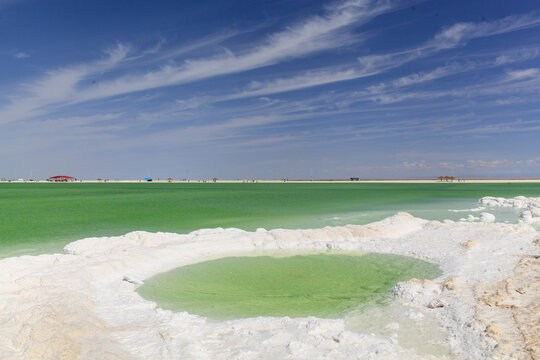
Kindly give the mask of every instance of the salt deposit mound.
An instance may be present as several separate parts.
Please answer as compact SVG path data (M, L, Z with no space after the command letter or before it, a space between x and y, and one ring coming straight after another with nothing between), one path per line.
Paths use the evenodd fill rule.
M512 207L520 210L521 221L524 222L533 224L534 223L540 223L540 197L529 197L520 196L508 199L499 197L484 197L479 201L483 204L489 206Z
M83 239L67 245L63 254L18 257L0 260L0 359L338 359L430 359L443 358L478 359L531 359L540 356L538 333L540 297L538 276L540 240L539 232L527 224L510 224L475 222L428 221L400 213L382 221L363 226L353 225L302 230L259 230L250 232L234 229L201 230L186 234L134 232L119 237ZM395 288L395 300L415 313L420 320L423 315L434 316L447 334L446 342L452 354L425 354L412 346L405 347L393 338L352 332L345 327L344 321L313 318L276 318L264 317L217 322L185 313L175 313L157 308L155 304L140 297L133 289L150 276L180 266L210 259L249 252L305 250L322 252L336 250L380 252L407 255L439 263L444 274L434 281L416 280L400 283Z

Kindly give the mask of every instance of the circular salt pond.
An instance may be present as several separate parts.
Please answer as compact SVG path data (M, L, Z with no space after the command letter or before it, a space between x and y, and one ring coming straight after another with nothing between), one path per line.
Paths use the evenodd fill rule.
M361 255L330 255L322 254L281 257L264 256L248 257L229 257L189 265L152 277L136 290L146 299L154 301L162 308L177 311L184 311L218 320L262 316L285 316L294 317L315 316L325 318L340 318L361 304L380 301L389 295L391 288L398 282L416 278L433 278L441 274L437 265L408 257L395 255L369 253Z

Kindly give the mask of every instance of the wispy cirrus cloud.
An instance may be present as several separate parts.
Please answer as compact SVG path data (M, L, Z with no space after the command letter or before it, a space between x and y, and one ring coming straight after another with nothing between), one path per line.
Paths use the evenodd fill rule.
M17 52L13 55L13 56L18 59L21 59L28 58L31 56L26 53L21 51Z
M537 58L540 53L540 50L537 46L532 48L527 48L515 50L506 50L505 53L498 55L495 61L496 65L502 65L515 62L524 61L532 59Z
M540 73L540 69L536 68L529 68L527 69L513 70L507 71L508 78L511 80L518 80L532 78L537 78Z
M21 91L18 95L10 96L7 104L0 108L0 122L5 123L40 115L47 113L46 107L65 102L73 101L73 94L77 93L77 87L81 81L88 78L88 76L108 70L115 67L126 58L129 48L119 43L115 48L106 51L106 57L93 62L61 68L61 69L48 71L44 76L32 82L23 84L19 87Z
M10 99L10 104L0 109L0 118L4 122L34 116L43 112L46 106L62 103L74 103L98 99L167 86L182 84L212 77L246 71L275 64L293 58L301 57L310 54L343 46L355 40L347 31L349 27L361 25L376 16L392 9L392 1L377 2L368 0L349 0L330 7L324 16L314 16L269 36L260 44L237 54L227 49L224 54L212 57L187 60L181 65L170 64L164 65L157 70L124 76L101 82L92 86L81 86L80 82L93 72L106 70L103 61L68 67L50 72L40 80L26 85L24 94ZM126 57L127 48L120 44L105 63L114 66Z
M532 28L540 25L540 17L536 14L527 14L518 16L514 15L489 22L471 23L473 22L460 22L444 29L435 36L431 41L426 44L425 48L438 48L445 49L459 46L472 39L490 36L517 31Z
M290 77L283 77L266 81L254 81L241 91L225 95L205 98L205 102L215 102L280 93L351 80L374 76L421 58L431 56L441 51L462 45L471 39L521 30L540 25L540 17L529 15L520 16L512 16L491 22L479 23L458 23L439 32L430 40L421 46L391 54L369 55L358 58L358 64L345 66L310 70ZM472 70L477 68L499 66L515 62L536 58L539 53L538 49L526 49L521 51L510 50L506 53L498 56L493 60L476 62L454 63L438 67L434 70L419 72L399 78L388 84L371 85L364 94L369 93L373 95L372 100L382 103L389 103L399 101L408 97L390 96L386 94L374 94L378 92L413 85ZM195 99L189 101L194 104Z
M474 39L518 31L540 26L540 17L536 14L527 14L519 16L510 16L490 22L482 22L478 23L466 22L457 23L449 27L443 29L432 38L425 43L417 47L387 54L371 55L361 57L357 60L365 70L378 71L378 72L402 66L406 63L422 58L431 56L441 51L450 49L465 45L469 41ZM501 62L509 59L500 57Z
M482 68L487 68L505 65L520 61L532 59L538 56L539 51L524 53L512 51L506 56L499 55L495 58L479 61L455 62L438 67L432 70L417 72L389 81L367 86L365 90L355 92L353 96L357 101L362 99L384 104L394 103L412 98L433 98L455 94L464 93L465 89L458 92L447 90L442 90L426 92L412 92L408 90L404 93L399 92L401 88L424 83ZM204 102L222 101L255 96L260 96L296 90L338 82L376 75L384 69L376 69L370 65L371 72L363 69L347 68L333 68L310 71L290 78L280 78L269 81L255 81L249 84L243 91L227 95L210 98L204 98ZM506 72L508 80L533 79L538 73L536 68L520 70L510 70ZM493 92L495 83L491 83L489 91ZM196 99L190 99L191 104L196 103ZM497 88L501 88L500 80ZM478 91L479 96L484 92ZM477 85L474 90L479 90Z
M158 70L134 76L127 76L109 81L79 94L80 101L112 96L125 93L187 83L206 78L246 71L275 64L290 59L304 56L326 50L337 48L350 43L354 39L345 31L352 25L358 26L370 20L374 17L393 8L390 2L376 2L365 0L348 1L330 9L326 15L312 17L283 31L270 35L261 45L257 45L246 51L242 51L237 54L226 48L224 54L209 58L188 60L182 65L166 65Z
M127 46L119 45L110 55L109 67L103 66L106 61L73 66L48 72L43 78L22 87L23 93L9 99L10 104L0 109L1 118L5 122L39 115L46 112L45 108L50 106L75 103L105 98L145 90L191 82L211 77L246 71L278 63L290 59L342 46L353 40L346 30L351 26L357 26L395 7L394 3L360 0L343 2L330 8L325 16L315 16L268 37L262 44L236 54L229 50L223 54L212 57L189 60L181 65L167 64L157 70L110 79L91 86L82 85L81 81L97 71L105 71L123 62L141 58L137 55L127 58ZM279 78L267 81L254 81L240 92L216 97L214 101L220 101L279 93L372 76L420 58L432 55L437 52L463 44L470 39L530 28L540 24L540 19L531 15L507 17L493 22L475 23L459 23L442 30L429 41L419 47L390 54L364 56L358 59L358 66L327 68L306 71L288 78ZM420 73L398 79L399 84L393 83L394 87L405 86L442 77L454 72L467 71L446 65L429 72ZM378 95L377 101L385 103L397 101L399 96ZM143 53L144 56L158 53L161 43L155 48ZM507 57L499 57L500 64L512 60ZM115 59L122 53L122 60ZM216 39L205 39L212 42Z
M219 101L274 94L297 90L338 82L355 79L365 76L369 76L373 73L363 73L354 68L327 68L308 71L304 73L287 78L280 78L267 81L252 81L243 91L222 97Z
M486 160L480 159L469 159L462 162L448 162L444 161L438 162L426 162L425 160L417 161L405 161L400 164L399 167L410 169L422 170L427 169L447 169L451 170L469 168L475 169L480 168L502 168L526 166L540 167L540 158L534 158L532 159L523 159L519 160L501 159Z
M511 98L514 99L510 103L516 103L516 95L523 94L537 94L540 83L540 69L536 68L509 70L502 75L497 75L490 78L486 78L477 83L458 86L433 89L420 91L402 90L398 80L392 83L384 83L368 87L366 91L358 92L356 101L361 101L367 99L380 104L390 104L400 102L407 100L420 100L433 99L445 97L460 98L476 98L488 96L505 96L505 99L496 99L496 103L503 104ZM420 82L427 81L452 74L452 69L448 72L435 70L435 72L421 73L413 77ZM489 66L491 64L470 64L464 67L457 66L454 73L462 72ZM521 103L526 99L522 98Z

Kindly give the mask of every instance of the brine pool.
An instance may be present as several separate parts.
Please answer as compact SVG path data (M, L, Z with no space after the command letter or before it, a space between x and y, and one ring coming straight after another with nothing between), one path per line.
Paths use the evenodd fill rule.
M404 256L374 253L359 254L299 254L290 256L249 256L229 257L202 262L181 267L148 279L137 290L142 297L154 301L162 308L175 311L184 311L216 320L220 320L264 316L279 316L298 317L315 316L321 318L341 318L361 306L381 304L390 294L392 287L398 282L413 278L432 279L442 274L436 264Z

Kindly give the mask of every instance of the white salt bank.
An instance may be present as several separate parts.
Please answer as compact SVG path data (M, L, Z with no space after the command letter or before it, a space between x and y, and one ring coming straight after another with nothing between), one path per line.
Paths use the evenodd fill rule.
M235 229L200 230L185 235L162 233L133 232L120 237L83 239L67 245L64 254L19 257L0 260L0 359L394 359L539 359L540 284L538 280L540 233L525 221L519 224L502 224L485 214L479 222L428 221L400 213L382 221L362 226L354 225L303 230L258 230L253 233ZM439 263L444 274L432 281L414 279L394 286L394 297L385 306L356 312L344 319L262 317L218 322L186 313L175 313L159 309L155 304L140 297L134 288L151 276L184 265L246 252L289 251L327 251L334 250L392 253L410 256ZM534 220L539 198L520 198L513 199L485 198L480 202L487 208L494 206L513 206Z
M529 197L519 196L517 197L508 199L504 198L496 197L484 197L479 201L483 204L488 206L511 207L519 210L522 221L528 223L540 223L540 197Z

